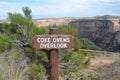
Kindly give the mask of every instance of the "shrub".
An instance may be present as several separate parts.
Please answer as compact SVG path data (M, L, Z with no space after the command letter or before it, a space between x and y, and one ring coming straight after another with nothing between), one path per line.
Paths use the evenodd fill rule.
M46 77L45 73L45 69L44 69L43 65L39 64L40 65L33 64L32 63L31 68L32 75L34 79L32 80L47 80Z
M12 42L11 38L8 37L7 34L0 34L0 51L4 51L5 49L10 48Z
M97 50L101 50L101 48L97 47L93 42L87 39L80 39L81 43L83 44L82 49L86 49Z

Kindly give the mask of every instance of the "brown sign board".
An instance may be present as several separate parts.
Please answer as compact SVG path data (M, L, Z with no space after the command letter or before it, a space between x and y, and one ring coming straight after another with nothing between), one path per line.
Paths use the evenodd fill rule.
M74 37L71 35L37 35L33 37L33 41L34 43L33 48L36 50L44 50L57 49L69 49L73 48L74 44Z

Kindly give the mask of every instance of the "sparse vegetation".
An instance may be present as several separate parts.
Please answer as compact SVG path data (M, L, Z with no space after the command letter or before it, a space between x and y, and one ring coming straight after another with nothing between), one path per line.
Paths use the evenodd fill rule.
M29 80L29 73L28 75L29 71L29 67L24 65L25 62L24 61L20 62L20 59L24 58L22 57L24 56L20 53L22 52L20 52L17 50L18 51L14 50L12 50L8 52L3 53L5 54L0 54L0 80Z
M0 34L0 52L1 52L9 48L10 48L12 41L12 39L6 34Z
M91 41L87 39L82 39L80 40L82 44L83 44L82 49L86 49L95 50L100 50L102 49L97 46Z

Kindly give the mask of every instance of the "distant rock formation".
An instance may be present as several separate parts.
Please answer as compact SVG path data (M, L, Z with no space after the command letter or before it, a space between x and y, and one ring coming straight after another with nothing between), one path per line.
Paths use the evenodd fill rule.
M74 28L77 28L79 34L79 38L86 38L93 39L98 37L102 37L109 33L114 33L115 32L114 25L110 20L78 20L74 21L68 24Z
M45 18L43 19L37 19L32 21L36 24L36 25L40 27L40 26L44 26L55 25L69 25L67 24L77 19L73 18Z
M114 51L120 51L120 21L119 17L101 16L103 17L97 17L90 19L81 19L74 21L70 22L69 25L70 26L77 29L79 34L79 38L85 38L89 39L95 43L96 45L100 46L103 50Z
M97 44L102 47L103 47L103 49L110 51L119 51L120 53L120 31L118 31L116 32L110 35L112 36L110 37L105 36L101 39L103 40L99 43L95 43ZM103 46L104 44L104 48ZM108 33L108 35L109 35L109 34Z

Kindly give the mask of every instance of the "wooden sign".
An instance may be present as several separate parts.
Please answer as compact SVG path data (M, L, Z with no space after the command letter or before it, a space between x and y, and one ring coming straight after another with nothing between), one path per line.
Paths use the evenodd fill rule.
M49 75L48 80L59 80L59 61L58 57L59 49L70 49L74 47L74 41L73 43L74 37L71 35L59 35L58 33L58 29L56 28L51 28L49 32L50 32L49 35L37 35L33 37L33 41L34 43L33 48L36 50L49 50L48 53L48 59L50 63L49 68L51 69L48 71Z
M33 44L34 49L39 50L44 50L57 49L68 49L73 48L74 44L73 39L75 38L73 36L69 35L37 35L35 36L34 36L33 40L34 44L34 46Z

